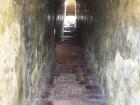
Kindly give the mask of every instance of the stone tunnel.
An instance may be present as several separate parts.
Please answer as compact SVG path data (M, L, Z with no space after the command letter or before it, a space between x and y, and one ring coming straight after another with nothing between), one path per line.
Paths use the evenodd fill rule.
M140 105L140 0L66 0L0 0L0 105ZM65 26L65 18L72 15L75 17L75 25L69 30Z

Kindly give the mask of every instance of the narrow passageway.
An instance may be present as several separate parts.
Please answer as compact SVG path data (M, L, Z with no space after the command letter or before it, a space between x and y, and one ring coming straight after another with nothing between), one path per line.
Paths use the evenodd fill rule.
M0 105L140 105L140 0L0 0Z
M56 46L55 53L56 60L56 64L53 70L49 79L49 81L47 84L45 81L41 84L41 88L44 84L46 84L46 88L44 91L44 95L40 101L45 100L45 104L33 104L36 105L107 105L103 90L99 86L96 81L96 79L88 68L86 64L86 58L85 60L86 50L85 52L84 48L80 48L80 47L75 34L75 24L76 24L73 20L69 19L64 22L66 22L64 26L64 32L63 36L60 36L62 40L59 41ZM46 76L48 75L44 75L44 79Z

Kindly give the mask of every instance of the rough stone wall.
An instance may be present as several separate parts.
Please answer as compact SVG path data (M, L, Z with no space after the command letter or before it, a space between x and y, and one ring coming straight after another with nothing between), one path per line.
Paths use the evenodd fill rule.
M60 37L63 33L64 26L64 22L65 8L65 2L62 0L61 2L57 1L59 2L55 5L57 5L56 9L57 7L56 12L56 20L55 24L56 22L56 27L54 31L55 31L56 34L55 35L56 39L55 37L56 41L55 40L56 44L60 39Z
M55 10L55 6L58 4L54 5L54 0L4 0L0 0L0 104L3 105L31 105L32 100L39 80L42 71L45 66L49 62L47 59L48 55L51 55L51 53L54 41L55 15L56 17Z
M83 22L79 24L79 30L85 30L81 32L82 38L83 40L84 38L85 45L89 53L90 59L91 57L91 62L89 62L91 68L96 72L98 80L100 83L104 88L106 95L107 96L109 105L139 105L140 103L140 17L140 1L138 0L105 0L107 1L101 0L87 0L86 5L87 3L87 7L82 6L85 5L81 3L81 8L83 12L82 13L80 12L79 20L83 21ZM88 12L84 12L87 8ZM80 16L84 16L83 18Z

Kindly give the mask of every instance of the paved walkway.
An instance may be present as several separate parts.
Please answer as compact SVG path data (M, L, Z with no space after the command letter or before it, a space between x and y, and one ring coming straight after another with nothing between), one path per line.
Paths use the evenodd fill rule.
M56 64L53 70L50 75L52 76L48 76L48 74L44 72L44 73L41 80L40 87L42 89L38 89L40 90L37 94L35 99L33 105L107 105L106 102L104 94L101 88L97 85L95 77L90 74L92 74L88 69L85 62L86 62L85 57L85 53L84 49L80 48L73 37L65 37L65 39L64 39L57 44L55 52L56 62ZM71 31L71 27L68 27L64 30L67 30L65 34L71 36L72 33L67 33ZM47 80L48 77L48 82Z

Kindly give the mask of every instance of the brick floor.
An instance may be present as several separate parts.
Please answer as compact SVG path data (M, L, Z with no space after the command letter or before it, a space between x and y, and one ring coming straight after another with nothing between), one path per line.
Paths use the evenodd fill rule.
M74 39L70 39L62 42L59 42L56 47L55 53L56 61L56 69L50 74L52 74L49 79L48 81L45 81L47 77L46 76L44 72L44 75L42 77L39 91L36 96L34 100L33 105L107 105L105 97L103 93L104 93L97 83L96 80L95 76L94 79L92 78L91 73L88 69L86 65L86 60L84 56L87 53L75 43Z

